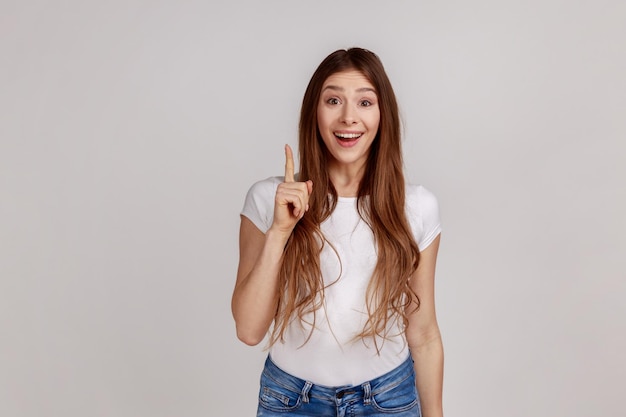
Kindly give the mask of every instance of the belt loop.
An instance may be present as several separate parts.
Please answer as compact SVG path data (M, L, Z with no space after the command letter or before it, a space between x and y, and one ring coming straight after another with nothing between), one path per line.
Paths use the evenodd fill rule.
M309 401L309 397L308 395L311 388L313 384L311 382L307 381L306 382L301 392L303 402L306 403L310 402Z
M366 405L370 405L371 399L371 389L370 384L371 383L367 382L361 385L364 391L363 404Z

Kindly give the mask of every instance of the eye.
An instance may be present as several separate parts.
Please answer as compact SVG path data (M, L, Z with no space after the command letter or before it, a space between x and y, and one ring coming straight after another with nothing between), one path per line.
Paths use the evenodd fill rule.
M373 103L371 101L367 100L362 100L360 103L360 105L364 107L368 107L372 105Z
M336 98L330 98L326 101L328 104L335 105L339 104L339 100Z

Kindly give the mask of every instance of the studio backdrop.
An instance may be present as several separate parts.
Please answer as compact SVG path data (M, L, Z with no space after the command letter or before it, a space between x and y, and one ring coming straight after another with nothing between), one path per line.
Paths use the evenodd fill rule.
M626 353L626 186L626 3L619 1L315 1L85 1L3 0L0 5L0 415L8 417L155 417L254 416L266 342L250 348L237 340L229 305L237 269L239 215L246 191L254 181L283 173L283 144L297 145L298 115L306 84L319 62L333 50L359 45L380 55L397 94L402 114L404 161L408 181L428 187L439 199L443 229L436 282L438 316L445 348L444 410L448 417L621 416Z

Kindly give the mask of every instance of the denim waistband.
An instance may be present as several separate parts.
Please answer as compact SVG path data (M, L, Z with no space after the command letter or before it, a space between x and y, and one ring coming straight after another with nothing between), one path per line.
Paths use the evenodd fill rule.
M347 396L364 398L366 404L371 397L379 392L388 390L401 383L406 379L413 375L413 362L411 355L400 365L394 369L376 378L354 386L346 385L333 387L315 384L292 375L282 370L272 360L268 354L263 372L266 377L270 378L276 383L284 388L294 392L302 393L306 403L309 396L324 399L340 399Z

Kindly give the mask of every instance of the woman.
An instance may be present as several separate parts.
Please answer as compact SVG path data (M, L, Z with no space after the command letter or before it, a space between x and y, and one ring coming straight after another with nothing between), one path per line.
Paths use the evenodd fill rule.
M305 416L442 416L443 349L434 307L434 278L440 231L437 199L422 186L404 185L399 114L394 92L380 60L374 53L358 47L331 53L316 69L304 95L299 130L300 170L295 176L292 150L286 145L285 177L272 177L254 184L248 192L241 217L239 266L232 304L238 338L248 345L259 344L270 331L270 350L261 379L258 416L298 415Z

